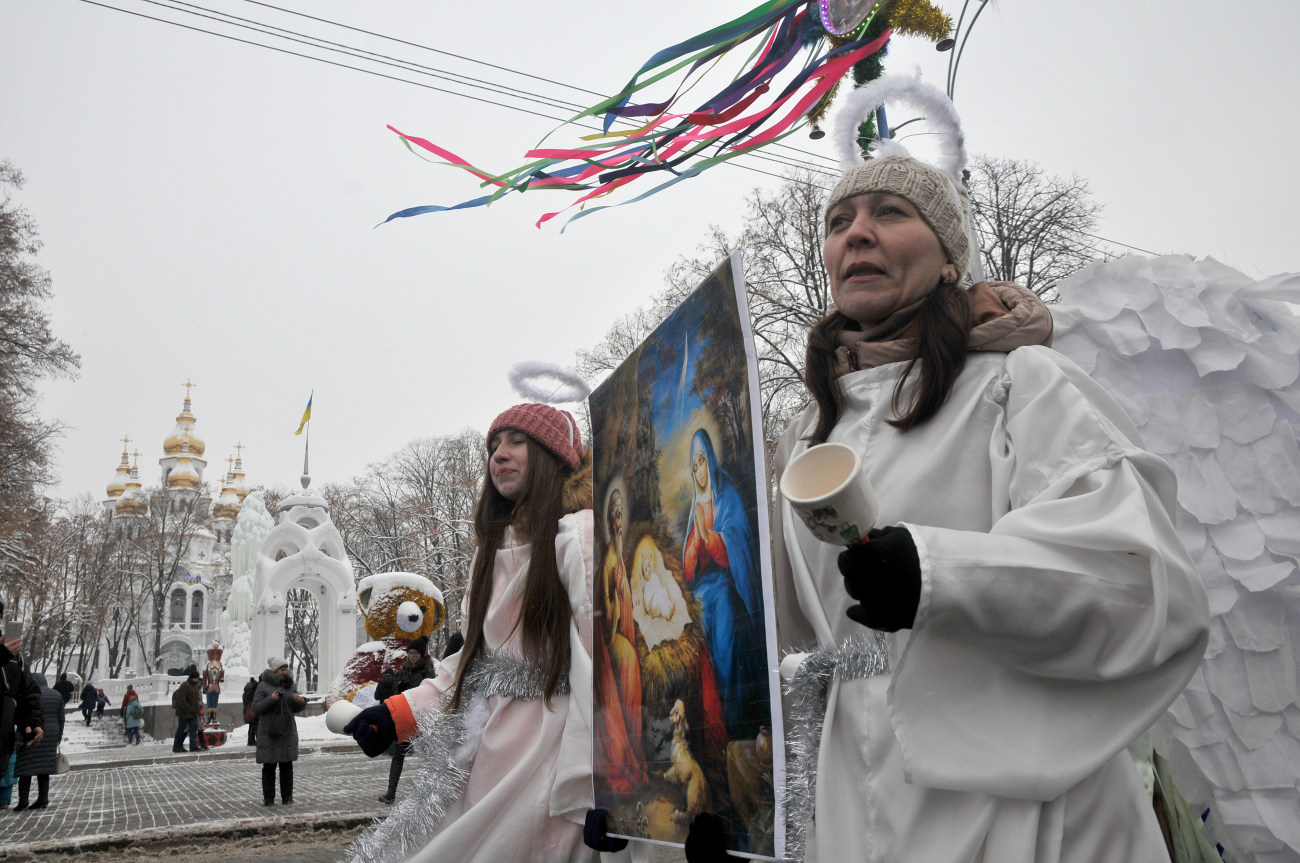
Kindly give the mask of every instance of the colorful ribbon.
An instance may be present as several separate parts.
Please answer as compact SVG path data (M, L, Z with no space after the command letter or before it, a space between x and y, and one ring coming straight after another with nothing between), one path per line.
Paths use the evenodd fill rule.
M493 190L487 194L453 205L414 206L392 214L387 220L487 205L508 193L544 189L582 192L568 207L541 215L538 226L569 210L605 196L647 174L666 171L674 177L624 203L640 201L716 165L769 144L789 134L855 64L883 49L891 31L822 51L828 44L815 12L809 13L816 0L768 0L745 15L654 54L617 94L573 116L564 126L593 115L604 114L603 132L583 137L577 147L547 147L542 143L525 154L530 161L500 175L484 170L426 139L406 134L389 125L415 155L467 171ZM706 64L760 35L762 39L746 64L746 70L690 112L667 113L689 88L687 83ZM637 91L690 67L670 98L652 103L630 104ZM801 53L807 55L803 64L773 98L776 79L791 68ZM618 118L645 118L644 125L628 131L610 131L611 124ZM600 205L573 216L570 222L612 205Z

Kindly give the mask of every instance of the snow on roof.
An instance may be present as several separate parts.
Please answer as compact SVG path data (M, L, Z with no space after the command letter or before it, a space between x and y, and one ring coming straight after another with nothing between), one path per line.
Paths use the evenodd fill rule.
M281 502L281 506L282 510L288 510L300 506L307 506L327 509L327 503L324 498L309 492L305 492L292 495Z

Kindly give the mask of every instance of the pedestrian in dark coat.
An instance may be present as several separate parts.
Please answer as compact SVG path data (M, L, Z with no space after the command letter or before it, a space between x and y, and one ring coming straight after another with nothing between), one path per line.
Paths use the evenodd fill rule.
M428 637L415 638L408 646L406 657L396 674L391 668L385 670L375 690L375 700L381 702L385 699L417 686L422 680L436 677L438 673L438 664L428 653ZM405 756L410 748L409 744L400 742L393 744L387 792L379 797L379 801L388 804L393 803L403 768Z
M194 752L206 748L199 733L199 717L202 711L202 702L199 690L200 675L194 666L189 666L187 678L173 694L172 705L178 719L178 727L173 743L173 752L184 752L183 742L188 734L190 742L189 751Z
M56 772L58 749L63 733L64 723L63 703L61 695L49 687L44 674L31 675L38 688L40 703L44 714L43 737L39 743L19 748L15 770L18 779L19 801L14 810L41 809L48 807L50 775ZM31 781L33 776L37 778L38 792L37 799L29 804Z
M244 714L249 726L247 745L256 746L256 737L260 718L252 710L252 699L258 684L258 679L252 676L243 689L242 700L244 708Z
M66 671L59 675L58 681L54 684L53 689L58 692L61 696L65 705L69 703L75 688L74 684L69 680Z
M38 688L31 676L23 669L20 656L21 639L6 640L0 630L0 765L5 765L17 746L32 742L38 742L43 734L43 716ZM0 621L3 621L4 603L0 600Z
M253 694L252 707L260 722L260 732L257 737L256 762L262 765L262 785L264 805L273 805L275 800L275 777L277 764L280 772L280 791L283 804L293 803L293 762L298 758L298 738L295 715L305 708L305 699L297 693L295 684L289 673L287 661L279 657L271 657Z
M80 711L84 719L86 725L90 727L93 712L98 702L98 695L96 689L90 680L87 681L81 692Z

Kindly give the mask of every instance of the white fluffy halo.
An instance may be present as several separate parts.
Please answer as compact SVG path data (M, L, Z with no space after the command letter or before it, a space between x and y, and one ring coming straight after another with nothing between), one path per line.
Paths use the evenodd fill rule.
M919 71L911 75L882 76L852 91L842 100L833 125L835 147L843 170L865 162L858 143L858 127L869 113L887 102L903 102L922 112L932 128L942 135L936 167L959 180L967 158L961 123L952 102L942 90L920 80ZM898 142L886 140L873 144L873 151L883 155L895 154L908 155L907 150Z
M513 365L508 371L508 377L512 386L519 395L537 402L549 404L560 404L584 401L591 392L590 386L575 370L556 364L539 361L525 361Z

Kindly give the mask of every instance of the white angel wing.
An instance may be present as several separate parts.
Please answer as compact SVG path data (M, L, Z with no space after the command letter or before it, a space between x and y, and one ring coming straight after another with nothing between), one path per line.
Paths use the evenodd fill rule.
M1054 347L1084 367L1125 406L1141 430L1146 446L1169 460L1178 475L1182 535L1206 582L1212 619L1210 644L1201 668L1152 734L1194 816L1210 811L1204 831L1229 861L1269 863L1300 860L1300 572L1300 447L1300 316L1300 273L1255 280L1210 258L1132 256L1091 266L1059 286Z

